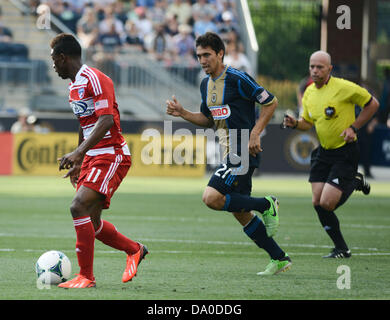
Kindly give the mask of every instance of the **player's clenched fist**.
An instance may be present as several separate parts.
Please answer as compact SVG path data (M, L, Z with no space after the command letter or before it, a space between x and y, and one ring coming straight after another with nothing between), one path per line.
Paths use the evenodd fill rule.
M175 96L172 96L172 100L167 100L166 102L167 106L167 110L166 113L173 116L180 116L183 110L184 110L183 106L179 103Z
M284 116L283 122L283 126L286 127L292 127L292 128L297 126L297 120L291 116L286 114Z

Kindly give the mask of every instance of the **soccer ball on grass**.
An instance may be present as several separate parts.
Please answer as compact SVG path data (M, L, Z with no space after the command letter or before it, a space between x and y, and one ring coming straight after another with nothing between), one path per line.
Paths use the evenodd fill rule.
M40 256L36 263L35 269L38 278L37 283L48 285L53 285L58 284L65 281L70 278L71 272L71 264L69 258L63 253L59 251L55 250L51 250L44 253Z

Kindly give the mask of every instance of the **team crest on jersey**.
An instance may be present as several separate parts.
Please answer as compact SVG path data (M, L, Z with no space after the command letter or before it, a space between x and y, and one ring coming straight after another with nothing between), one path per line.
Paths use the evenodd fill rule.
M221 120L229 118L231 114L231 111L229 105L223 105L221 106L210 106L209 108L214 120Z
M82 99L84 96L85 92L85 88L79 88L78 91L79 98Z
M217 101L217 94L215 93L213 93L211 98L211 102L214 103Z

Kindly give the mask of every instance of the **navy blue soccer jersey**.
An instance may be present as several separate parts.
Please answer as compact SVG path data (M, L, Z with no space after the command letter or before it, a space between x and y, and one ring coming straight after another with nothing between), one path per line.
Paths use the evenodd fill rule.
M241 155L241 142L242 130L245 129L250 133L256 122L256 111L255 104L257 102L265 106L273 103L275 98L272 94L259 85L253 78L246 73L233 68L227 65L221 75L214 79L207 75L202 81L200 87L202 101L200 109L203 114L209 118L213 118L219 138L219 142L222 147L224 159L228 155L232 146L232 141L238 142L233 151L237 151L237 155ZM260 156L258 153L256 157L250 156L249 166L258 167ZM237 140L232 137L233 133L237 136Z

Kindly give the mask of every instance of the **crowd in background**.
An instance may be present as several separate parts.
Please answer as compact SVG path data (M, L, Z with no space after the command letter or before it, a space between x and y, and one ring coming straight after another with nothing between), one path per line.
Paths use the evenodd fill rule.
M77 35L84 47L89 49L95 61L104 58L112 58L122 52L141 52L149 54L155 59L162 62L166 65L181 64L192 66L197 64L194 45L194 41L196 37L208 31L218 32L226 42L226 63L249 73L252 71L241 41L236 9L234 0L64 0L26 0L35 11L41 6L48 6L52 15L56 16L61 22Z

